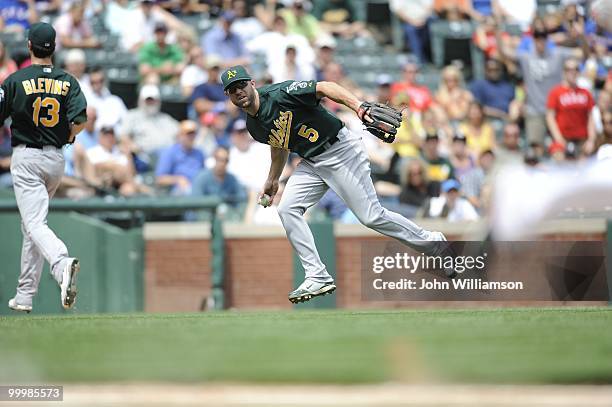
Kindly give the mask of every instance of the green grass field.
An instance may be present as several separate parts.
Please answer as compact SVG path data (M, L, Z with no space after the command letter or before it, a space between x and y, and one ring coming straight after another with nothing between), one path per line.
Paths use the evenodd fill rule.
M126 315L61 316L53 317L29 316L0 317L0 382L20 383L30 381L69 383L78 382L164 381L189 383L207 381L277 383L359 383L393 381L492 383L612 383L612 308L566 308L526 309L477 310L378 311L364 312L337 311L319 312L235 312L163 315L130 314Z

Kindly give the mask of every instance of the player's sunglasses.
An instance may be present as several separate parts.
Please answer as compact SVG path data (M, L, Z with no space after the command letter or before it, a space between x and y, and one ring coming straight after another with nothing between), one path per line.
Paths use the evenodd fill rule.
M243 89L248 85L249 81L247 80L242 80L244 81L239 81L229 87L228 86L227 92L228 94L232 94L236 92L236 90L241 89Z

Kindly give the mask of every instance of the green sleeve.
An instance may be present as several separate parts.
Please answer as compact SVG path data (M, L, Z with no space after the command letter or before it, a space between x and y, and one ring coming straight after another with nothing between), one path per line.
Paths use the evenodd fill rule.
M293 107L315 107L319 104L319 100L316 97L316 80L312 80L308 81L286 81L280 89L280 94L281 102L292 106Z
M145 64L152 65L151 57L150 52L151 46L150 48L150 43L147 43L142 46L139 51L138 55L139 63L143 63Z
M183 54L181 50L178 46L173 46L172 61L176 63L178 63L182 62L184 58Z
M71 78L71 83L70 90L67 96L67 117L69 122L79 124L84 123L87 119L86 111L87 105L86 99L80 88L78 82L73 78Z

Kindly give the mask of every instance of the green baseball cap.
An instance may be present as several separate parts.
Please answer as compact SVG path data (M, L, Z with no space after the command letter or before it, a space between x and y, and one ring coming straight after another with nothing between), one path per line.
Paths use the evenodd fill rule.
M43 49L47 51L55 51L55 46L56 32L54 28L49 23L39 22L32 25L29 30L28 36L28 40L30 40L33 46Z
M248 73L245 67L241 65L237 65L229 68L222 73L221 78L224 87L224 91L234 83L239 81L250 80L252 79Z

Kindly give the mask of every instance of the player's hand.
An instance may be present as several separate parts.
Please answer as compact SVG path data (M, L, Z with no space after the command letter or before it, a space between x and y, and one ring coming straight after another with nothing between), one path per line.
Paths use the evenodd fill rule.
M258 200L259 202L261 198L265 193L269 198L269 204L271 204L278 190L279 186L279 181L277 180L267 180L264 185L262 193L259 194Z

